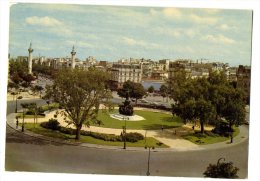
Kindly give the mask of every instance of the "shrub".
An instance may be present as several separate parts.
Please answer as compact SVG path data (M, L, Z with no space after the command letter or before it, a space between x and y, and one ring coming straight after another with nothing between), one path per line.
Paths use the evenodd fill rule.
M145 137L141 134L136 132L129 132L131 133L126 133L126 141L131 142L136 142L140 140L143 140L144 138Z
M208 136L199 132L195 132L195 136L198 138L206 138Z
M216 126L212 131L212 132L221 136L223 136L227 137L231 134L229 133L235 131L232 129L230 130L228 123L227 123L223 121L222 121L220 122L216 125Z
M71 128L60 127L59 131L62 133L66 134L75 135L76 134L76 130Z
M230 178L235 179L233 178L238 178L237 172L239 171L239 168L233 166L233 162L221 162L220 164L219 160L217 164L209 164L209 165L206 169L206 171L202 174L206 177L215 178Z
M33 110L29 109L31 110L26 111L26 115L34 115L35 114Z
M41 123L41 126L48 129L56 130L60 130L60 128L59 124L60 124L56 119L50 118L48 122L45 122Z

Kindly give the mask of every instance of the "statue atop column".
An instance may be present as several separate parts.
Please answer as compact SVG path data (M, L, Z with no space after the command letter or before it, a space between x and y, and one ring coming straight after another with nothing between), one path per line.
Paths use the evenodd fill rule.
M28 73L31 74L32 74L32 54L33 50L32 47L32 43L30 43L30 46L28 50L29 54L28 59Z
M74 45L73 45L71 53L71 68L74 69L75 67L75 57L76 53L75 50Z

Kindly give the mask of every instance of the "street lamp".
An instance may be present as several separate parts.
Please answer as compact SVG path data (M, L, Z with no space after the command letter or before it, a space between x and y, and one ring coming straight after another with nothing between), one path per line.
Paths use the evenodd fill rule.
M17 98L16 96L16 104L15 113L17 113L17 101L18 99L22 99L23 97L22 96L18 96Z
M145 146L145 149L149 148L148 149L148 164L147 171L146 175L149 176L150 174L150 150L151 148L154 149L156 148L153 146Z
M222 158L219 158L217 162L217 166L219 166L220 161L223 160L225 161L225 158L221 157Z
M22 132L24 132L24 119L25 115L24 112L24 108L23 111L23 115L22 128Z
M123 119L125 124L123 127L123 140L124 142L123 149L126 149L126 118L124 115Z

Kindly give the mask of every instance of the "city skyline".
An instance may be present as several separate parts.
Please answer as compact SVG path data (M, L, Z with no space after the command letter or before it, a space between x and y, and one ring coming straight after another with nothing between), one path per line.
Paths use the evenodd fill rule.
M18 4L11 6L10 13L10 26L9 51L12 57L23 55L28 55L28 48L31 41L34 51L33 56L60 57L69 57L73 44L77 53L75 56L82 60L89 56L94 56L97 60L116 61L122 58L142 58L155 60L166 59L206 59L214 61L220 61L228 63L232 66L236 66L240 64L246 65L250 65L251 57L251 43L252 11L248 10L195 9L181 8L135 7L110 6L69 5Z

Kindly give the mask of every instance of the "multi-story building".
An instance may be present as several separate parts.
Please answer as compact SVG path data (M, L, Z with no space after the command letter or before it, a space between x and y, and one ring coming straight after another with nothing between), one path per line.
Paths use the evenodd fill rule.
M97 64L97 62L96 58L92 57L94 56L88 56L90 57L86 58L86 65L88 66L92 66Z
M156 70L158 71L153 71L151 77L151 79L156 80L162 80L162 81L167 79L168 77L168 72L166 71L160 70Z
M110 70L111 75L111 79L117 87L117 88L121 88L123 85L123 83L129 80L133 82L140 83L142 79L142 68L141 64L128 64L118 63L114 63L111 69Z
M159 60L159 64L163 64L164 66L164 70L167 71L169 70L169 65L171 61L168 59L162 59L164 60Z
M208 77L210 72L211 70L212 72L212 64L208 64L208 63L205 64L201 62L199 63L195 63L191 60L184 60L180 59L169 63L169 76L168 74L169 79L170 79L174 78L174 74L177 72L181 71L181 70L186 72L186 76L188 77L195 78L204 77Z
M227 76L227 80L230 82L237 82L237 72L238 68L236 67L229 67L227 70L226 74Z

